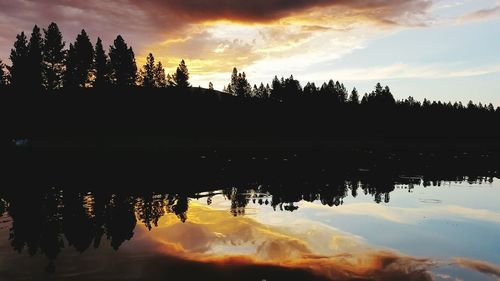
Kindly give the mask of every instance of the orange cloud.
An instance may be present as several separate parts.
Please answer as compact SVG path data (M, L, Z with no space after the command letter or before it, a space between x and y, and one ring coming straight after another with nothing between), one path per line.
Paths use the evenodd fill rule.
M500 265L497 265L489 263L488 262L469 259L461 258L456 258L455 261L459 266L477 271L486 274L491 275L500 279Z
M282 227L265 225L247 217L234 217L227 212L215 210L195 204L191 204L187 223L181 223L176 219L168 216L160 221L159 227L150 233L154 240L161 245L157 249L165 256L178 258L200 266L204 265L220 272L245 272L249 269L265 274L259 279L280 280L286 276L292 280L357 280L361 279L382 280L433 280L429 271L434 265L431 260L414 258L387 251L372 249L360 239L324 226L312 224L308 226Z

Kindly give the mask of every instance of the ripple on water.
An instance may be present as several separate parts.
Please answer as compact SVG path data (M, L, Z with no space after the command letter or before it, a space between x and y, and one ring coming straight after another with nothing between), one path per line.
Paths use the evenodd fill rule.
M418 198L419 202L427 204L441 204L442 202L442 200L434 199L419 199Z

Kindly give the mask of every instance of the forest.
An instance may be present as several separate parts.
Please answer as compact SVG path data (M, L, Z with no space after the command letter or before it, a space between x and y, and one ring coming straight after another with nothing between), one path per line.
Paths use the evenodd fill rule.
M174 73L167 74L161 62L155 62L153 53L148 55L146 64L141 67L137 66L133 48L128 45L122 36L117 36L107 52L100 38L93 45L84 29L67 48L57 24L52 23L44 30L35 25L29 37L23 32L18 34L10 55L10 66L0 62L0 115L4 140L21 138L108 137L161 136L181 138L204 138L211 141L234 140L284 144L282 140L304 142L351 140L427 139L431 138L491 141L499 137L500 108L491 104L432 101L427 99L418 101L411 97L395 100L390 88L377 83L372 92L361 94L355 89L349 90L340 82L332 79L320 85L308 82L304 86L292 76L285 78L274 77L270 84L250 85L245 73L234 68L223 91L215 91L211 82L207 88L191 87L189 80L190 75L186 62L182 60Z

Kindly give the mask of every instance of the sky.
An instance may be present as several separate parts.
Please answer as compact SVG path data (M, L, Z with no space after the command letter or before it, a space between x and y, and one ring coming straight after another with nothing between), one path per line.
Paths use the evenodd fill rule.
M390 86L395 97L399 99L412 96L419 100L466 101L500 104L500 0L234 0L107 0L1 0L0 5L0 59L9 64L8 56L16 35L22 31L29 33L35 24L46 28L53 20L62 29L67 46L75 40L77 34L83 27L94 41L100 36L106 45L110 45L117 34L121 34L134 49L139 65L143 64L148 53L152 52L166 67L171 74L181 59L185 59L191 74L191 85L206 87L212 81L218 90L228 84L233 66L245 72L251 84L270 83L275 75L288 77L292 75L304 84L309 81L319 84L330 79L339 80L351 90L355 85L360 93L370 92L377 81Z

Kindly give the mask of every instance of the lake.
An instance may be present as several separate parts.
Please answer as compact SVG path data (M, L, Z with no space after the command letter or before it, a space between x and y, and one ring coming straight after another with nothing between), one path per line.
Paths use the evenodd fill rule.
M383 181L343 180L312 189L288 192L286 186L273 187L261 185L227 188L210 187L204 192L181 193L155 192L138 188L135 192L73 189L58 187L0 192L0 210L3 214L0 226L0 280L196 280L439 280L500 280L500 180L490 177L463 178L456 180L427 180L420 176L410 177L401 176L396 180Z

